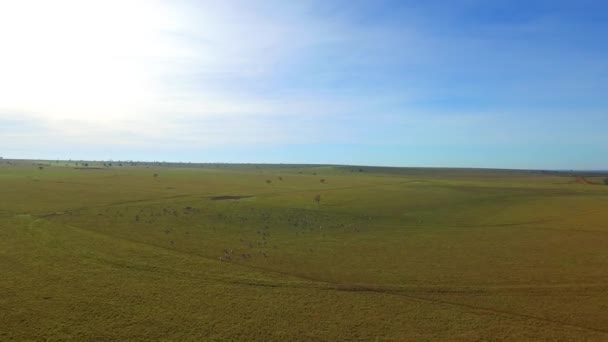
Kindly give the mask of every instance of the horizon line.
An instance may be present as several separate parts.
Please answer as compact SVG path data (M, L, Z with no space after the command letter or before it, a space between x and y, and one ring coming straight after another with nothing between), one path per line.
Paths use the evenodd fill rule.
M175 161L141 160L123 159L119 160L107 159L54 159L32 158L8 158L0 157L0 161L35 161L58 162L84 162L141 163L170 164L183 164L206 165L220 164L223 165L265 165L272 166L276 165L289 166L323 166L346 167L390 168L397 169L445 169L468 170L510 171L558 172L584 172L601 173L608 172L608 169L571 169L531 168L507 168L474 166L408 166L386 165L341 164L325 163L300 163L254 162L227 162L217 161L213 162L209 161L204 162L192 161Z

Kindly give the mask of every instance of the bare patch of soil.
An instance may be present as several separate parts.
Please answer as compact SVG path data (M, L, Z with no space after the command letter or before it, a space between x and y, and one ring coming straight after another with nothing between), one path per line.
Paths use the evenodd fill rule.
M210 199L215 201L222 200L236 200L248 198L252 198L254 196L235 195L228 195L226 196L220 196L210 197Z

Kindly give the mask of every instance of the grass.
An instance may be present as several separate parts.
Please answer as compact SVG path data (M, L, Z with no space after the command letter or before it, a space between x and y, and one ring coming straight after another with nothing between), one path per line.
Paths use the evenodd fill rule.
M608 210L608 186L578 183L571 174L491 170L415 169L298 165L185 165L141 164L106 167L90 161L90 169L76 169L76 164L45 162L42 171L34 161L4 161L0 166L0 340L430 340L608 340Z

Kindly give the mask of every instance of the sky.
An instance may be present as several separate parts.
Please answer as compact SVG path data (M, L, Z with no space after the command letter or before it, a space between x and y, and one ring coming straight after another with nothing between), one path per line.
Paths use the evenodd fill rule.
M131 0L0 0L0 157L9 158L269 163L316 163L403 166L511 168L608 170L608 2L601 0L455 0L451 1L313 0L179 0L175 1Z

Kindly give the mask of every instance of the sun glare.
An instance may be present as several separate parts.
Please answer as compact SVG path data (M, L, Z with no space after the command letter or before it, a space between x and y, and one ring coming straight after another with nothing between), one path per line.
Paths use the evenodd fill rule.
M165 34L173 29L176 23L168 9L156 2L138 1L102 1L92 2L70 1L5 1L0 4L0 39L2 53L0 57L0 91L4 98L2 105L7 109L18 108L46 118L101 120L120 117L128 112L131 116L137 113L136 108L154 93L154 82L158 71L157 64L174 50Z

